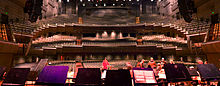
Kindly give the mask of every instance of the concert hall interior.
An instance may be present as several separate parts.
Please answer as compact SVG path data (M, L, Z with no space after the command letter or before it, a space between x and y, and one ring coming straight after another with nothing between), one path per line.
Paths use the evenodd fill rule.
M151 85L156 86L220 86L220 14L220 0L0 0L0 86L12 86L16 85L23 86L147 86Z

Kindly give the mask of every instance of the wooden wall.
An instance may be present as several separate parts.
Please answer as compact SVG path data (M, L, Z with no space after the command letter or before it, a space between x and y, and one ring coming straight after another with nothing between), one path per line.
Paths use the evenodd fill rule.
M215 64L219 69L220 67L220 41L216 41L212 42L208 42L203 44L202 47L203 50L207 56L208 62L209 63Z

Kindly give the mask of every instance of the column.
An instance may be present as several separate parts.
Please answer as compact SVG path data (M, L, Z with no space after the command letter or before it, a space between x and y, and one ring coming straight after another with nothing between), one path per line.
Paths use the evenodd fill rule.
M76 42L77 40L76 45L82 45L82 34L78 34L76 38Z
M138 3L137 2L135 6L136 10L136 24L139 24L140 22L140 4Z
M142 0L142 14L146 14L146 5L145 0Z
M78 24L83 24L82 14L82 10L83 10L82 4L79 4L78 7L78 14L77 12L78 16Z
M135 36L137 37L137 45L142 45L143 43L142 35L139 33Z

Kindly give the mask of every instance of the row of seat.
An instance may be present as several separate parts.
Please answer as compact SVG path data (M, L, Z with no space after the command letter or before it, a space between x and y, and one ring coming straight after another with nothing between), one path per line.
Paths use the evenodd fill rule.
M187 43L187 40L184 40L184 38L178 37L174 38L165 36L166 35L148 35L150 36L145 36L141 38L144 40L148 40L161 41L174 42L181 43L185 43L183 44Z
M55 48L66 47L70 47L76 45L76 42L54 42L50 43L46 43L36 44L31 45L36 48L42 48L46 47Z
M87 46L126 46L137 45L137 43L135 42L83 42L82 45Z
M186 34L193 34L202 33L208 31L209 27L210 27L210 23L208 22L203 21L199 21L196 19L192 19L194 20L190 23L185 22L183 19L180 19L178 20L171 17L164 16L156 14L152 14L152 16L151 16L145 20L142 20L148 25L160 26L164 27L167 26L171 27L175 27L173 28L179 30L182 32ZM77 17L75 15L71 15L63 14L50 18L48 18L37 21L37 23L24 22L22 23L16 23L10 24L13 31L19 33L35 34L32 32L35 32L39 30L43 29L50 26L66 25L70 24L71 25L77 22ZM143 17L145 17L144 15Z
M203 21L197 20L199 19L194 19L189 23L185 22L184 19L178 19L178 20L174 18L168 16L164 16L156 14L150 17L152 18L145 21L147 23L145 24L157 26L167 27L165 26L173 27L175 29L179 30L184 33L187 34L193 34L202 33L208 31L208 30L210 27L210 22Z
M45 38L41 37L31 42L34 44L41 43L53 42L60 41L72 41L76 40L76 37L75 36L71 36L57 35L53 35L55 36L47 37Z

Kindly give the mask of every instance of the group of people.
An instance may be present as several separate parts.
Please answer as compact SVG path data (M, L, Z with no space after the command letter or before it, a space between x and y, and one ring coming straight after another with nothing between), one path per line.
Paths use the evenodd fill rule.
M147 68L158 69L162 69L163 65L167 63L166 62L164 58L162 58L161 62L157 64L156 63L152 57L146 66L145 63L146 61L147 63L147 61L143 59L137 63L136 67L139 68ZM109 68L110 64L109 64L107 59L105 58L102 63L103 68L102 66L103 70L107 70ZM133 67L130 62L128 62L126 63L127 69L132 69ZM172 61L169 62L172 64L174 64L174 62Z
M163 70L164 64L166 64L167 63L163 57L161 61L159 62L161 63L156 63L153 58L150 58L150 62L149 60L147 64L145 64L147 61L143 59L137 63L136 67L139 68L152 68L154 71L156 75L157 76L159 72L159 70L160 72L162 68ZM171 59L170 64L174 64L174 60L173 62Z

